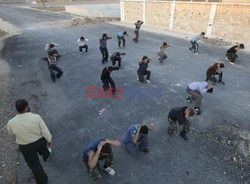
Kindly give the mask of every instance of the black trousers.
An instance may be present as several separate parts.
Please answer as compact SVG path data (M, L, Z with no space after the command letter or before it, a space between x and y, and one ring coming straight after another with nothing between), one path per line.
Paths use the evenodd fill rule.
M117 62L118 62L118 66L121 67L121 58L116 58L118 59L111 59L113 67L115 65L116 63Z
M103 83L103 90L105 91L110 88L111 85L112 94L113 93L115 92L115 87L116 89L114 80L110 77L109 79L101 79Z
M63 72L60 68L55 65L52 65L48 67L49 71L50 71L52 80L55 81L55 77L60 78L63 73ZM57 73L56 75L54 71L58 72Z
M48 158L50 154L47 147L47 142L44 137L32 143L25 145L19 145L20 150L28 166L32 171L32 174L33 172L37 184L47 184L48 180L48 178L43 168L42 167L38 157L38 153L43 156L43 160L46 161Z
M208 76L207 75L206 81L211 80L209 81L215 82L222 81L223 73L223 72L219 73L218 73L214 75ZM215 77L215 75L219 75L219 79L218 81Z
M104 48L100 47L100 50L102 54L102 59L103 57L102 61L104 64L105 60L107 63L109 55L107 47Z
M138 73L138 77L140 82L144 82L144 75L147 75L146 79L149 80L150 80L151 71L147 70L142 73Z
M82 52L83 48L85 48L85 52L88 52L88 46L86 45L82 46L79 46L79 51Z

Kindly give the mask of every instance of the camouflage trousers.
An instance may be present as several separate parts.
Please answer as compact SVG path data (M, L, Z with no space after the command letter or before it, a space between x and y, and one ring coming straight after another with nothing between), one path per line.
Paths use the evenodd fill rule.
M101 178L102 178L101 173L100 175L101 169L99 163L100 162L97 162L96 166L92 169L89 167L88 163L84 161L85 164L90 176L95 180L97 180ZM113 164L113 153L110 154L106 156L106 155L104 156L100 155L98 161L101 161L104 160L104 168L109 167L111 167Z
M234 63L238 57L239 56L235 53L227 53L226 55L229 61Z
M176 133L177 129L177 121L173 120L170 118L168 118L169 123L168 132L171 134ZM182 131L186 133L188 130L189 132L190 122L187 120L186 120L183 125Z

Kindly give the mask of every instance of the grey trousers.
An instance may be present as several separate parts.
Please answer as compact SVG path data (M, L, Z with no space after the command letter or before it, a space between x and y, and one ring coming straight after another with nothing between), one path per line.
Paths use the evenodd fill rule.
M200 107L201 105L201 101L203 97L199 92L188 89L190 88L188 87L187 86L186 91L190 96L191 94L191 100L194 100L195 102L195 107Z

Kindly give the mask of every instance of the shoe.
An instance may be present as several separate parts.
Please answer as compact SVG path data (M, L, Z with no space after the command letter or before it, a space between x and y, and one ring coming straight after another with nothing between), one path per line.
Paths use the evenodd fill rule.
M88 54L88 52L85 52L85 54Z
M182 131L181 130L180 135L186 142L188 139L186 135L186 132Z
M226 84L221 80L219 80L218 83L222 83L224 85Z
M196 53L193 53L197 55L198 55L197 51Z
M186 97L186 99L189 103L193 103L192 102L190 97Z
M139 81L139 78L137 74L137 81Z
M233 62L229 62L230 64L235 65Z
M146 82L149 83L150 83L150 80L146 79Z
M195 110L197 115L200 115L201 113L201 111L199 107L195 107L194 110Z
M104 168L104 172L105 171L110 175L112 176L115 175L115 171L110 167L106 167L108 168Z
M230 61L229 60L226 56L225 59L226 61Z
M193 52L189 49L188 50L189 52Z

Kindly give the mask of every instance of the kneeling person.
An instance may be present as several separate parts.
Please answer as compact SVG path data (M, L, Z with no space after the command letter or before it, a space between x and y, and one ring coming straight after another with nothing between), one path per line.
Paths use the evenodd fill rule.
M113 175L116 173L115 172L111 167L113 163L113 155L111 146L113 146L117 147L121 145L119 141L116 140L100 139L90 143L83 151L83 161L85 164L91 177L95 180L97 180L101 178L102 177L100 173L101 171L100 166L98 161L100 160L104 160L105 161L104 165L104 169L109 175Z
M63 71L57 66L56 57L53 52L48 52L48 68L51 74L52 81L54 82L56 81L56 77L59 78L60 78L63 73ZM56 75L54 71L58 72L57 73Z
M207 76L206 81L210 80L211 81L215 83L218 82L218 83L222 83L223 85L225 84L222 80L222 78L223 74L221 69L224 68L224 64L222 63L215 63L215 64L209 67L207 71L206 76ZM219 79L218 81L215 77L215 75L219 75Z
M176 107L170 110L168 117L169 124L168 131L170 134L174 134L177 130L177 123L178 121L179 125L183 125L183 128L181 132L180 131L180 136L183 137L184 140L187 140L186 134L188 130L189 132L190 123L187 118L194 115L195 113L194 109L183 106L185 107Z

